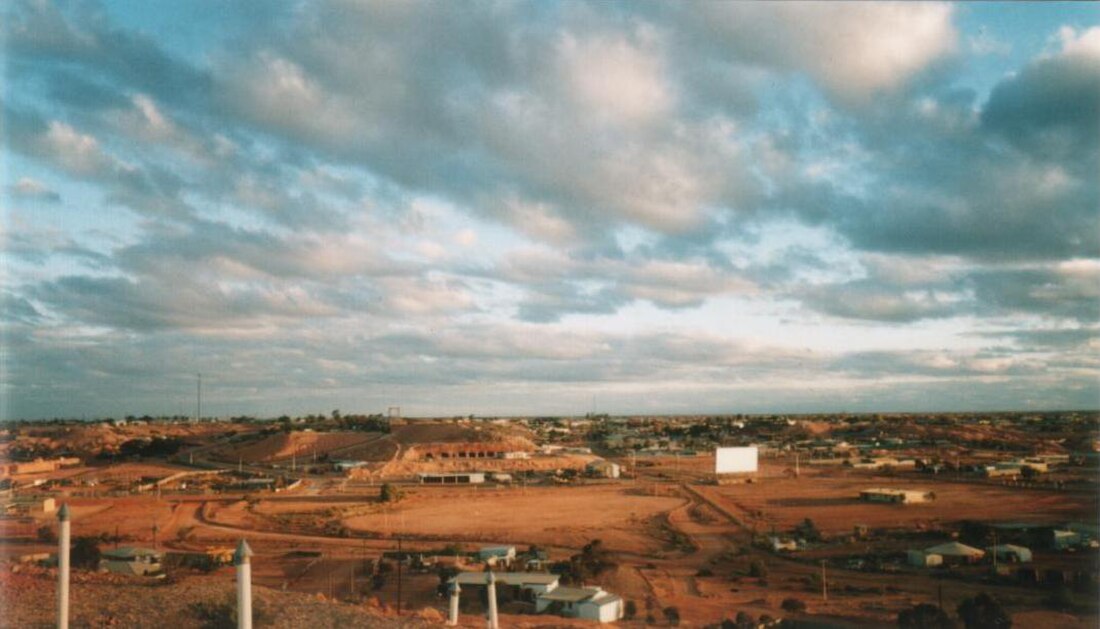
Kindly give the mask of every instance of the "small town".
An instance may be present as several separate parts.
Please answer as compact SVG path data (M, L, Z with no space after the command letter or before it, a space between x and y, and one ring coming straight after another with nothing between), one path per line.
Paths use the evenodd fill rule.
M990 594L1019 619L1054 612L1093 623L1100 558L1098 413L1025 413L938 415L460 418L403 418L393 414L252 418L143 418L6 425L2 435L7 463L3 468L5 585L20 593L11 612L29 624L46 615L58 569L59 523L73 539L70 603L77 618L92 625L129 622L119 589L157 598L181 617L216 613L231 592L242 557L250 561L254 601L262 607L292 596L348 621L461 625L540 626L569 622L769 626L809 619L880 625L928 604L951 610Z

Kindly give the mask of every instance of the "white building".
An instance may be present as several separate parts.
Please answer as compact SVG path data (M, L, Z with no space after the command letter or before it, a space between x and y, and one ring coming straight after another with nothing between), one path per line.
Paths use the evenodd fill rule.
M910 565L920 567L930 567L942 565L943 561L942 555L931 553L921 550L909 550L907 553L907 560Z
M932 493L922 490L906 490L882 488L863 489L860 493L859 499L870 502L878 502L907 504L922 503L930 501L934 497Z
M621 473L621 466L616 463L600 459L602 460L592 461L586 465L586 469L590 475L608 478L619 478Z
M551 612L562 616L594 620L601 623L614 622L622 618L624 613L624 606L621 597L610 593L597 586L585 587L574 587L560 586L536 597L536 613Z
M622 619L624 612L624 603L621 597L605 591L598 586L580 587L559 586L559 577L555 574L520 572L493 572L496 587L511 586L527 591L534 600L537 613L553 613L565 617L593 620L601 623L612 622ZM465 590L466 586L483 587L487 585L489 572L461 572L449 581L459 585Z
M488 546L478 549L478 559L491 565L496 565L500 563L504 563L509 565L516 559L516 550L515 546Z

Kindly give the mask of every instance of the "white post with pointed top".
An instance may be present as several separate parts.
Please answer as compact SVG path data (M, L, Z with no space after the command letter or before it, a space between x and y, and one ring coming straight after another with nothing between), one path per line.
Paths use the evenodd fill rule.
M246 541L242 538L234 554L234 563L236 567L237 583L237 603L238 629L252 629L252 603L251 580L251 570L250 559L253 553Z
M496 581L494 573L490 570L487 581L488 585L487 589L488 601L488 629L499 629L497 603L495 584Z
M459 611L459 598L461 589L457 581L456 581L451 584L450 591L449 612L447 625L452 626L456 626L458 623Z
M61 507L58 513L59 524L58 571L58 608L57 625L58 629L68 629L69 623L69 592L70 570L70 540L71 536L70 511L66 502Z

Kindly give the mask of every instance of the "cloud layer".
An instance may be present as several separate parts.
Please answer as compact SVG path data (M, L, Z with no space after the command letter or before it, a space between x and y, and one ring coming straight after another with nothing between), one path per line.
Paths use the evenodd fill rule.
M247 13L215 3L154 14L123 7L27 0L9 4L1 19L8 63L3 111L9 180L4 181L1 412L6 417L188 412L193 373L207 373L213 412L255 414L401 406L414 414L584 412L594 403L617 412L1096 407L1100 259L1100 28L1066 6L1035 8L1058 28L1021 34L982 9L942 3L732 3L693 7L604 3L552 5L340 2L253 6ZM1031 51L1004 44L1026 35L1043 43Z

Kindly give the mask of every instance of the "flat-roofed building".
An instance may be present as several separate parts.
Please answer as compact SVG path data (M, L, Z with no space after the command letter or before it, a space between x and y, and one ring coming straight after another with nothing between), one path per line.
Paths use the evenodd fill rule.
M105 571L117 574L144 576L161 574L161 562L162 554L155 550L144 548L126 546L102 552L99 567L100 571Z
M424 473L418 474L418 479L421 484L479 484L484 483L486 478L484 473L480 472L457 472L453 473Z
M861 491L859 496L861 500L869 502L876 502L902 504L912 504L929 502L934 499L934 495L930 492L923 490L908 490L884 488L869 488Z

